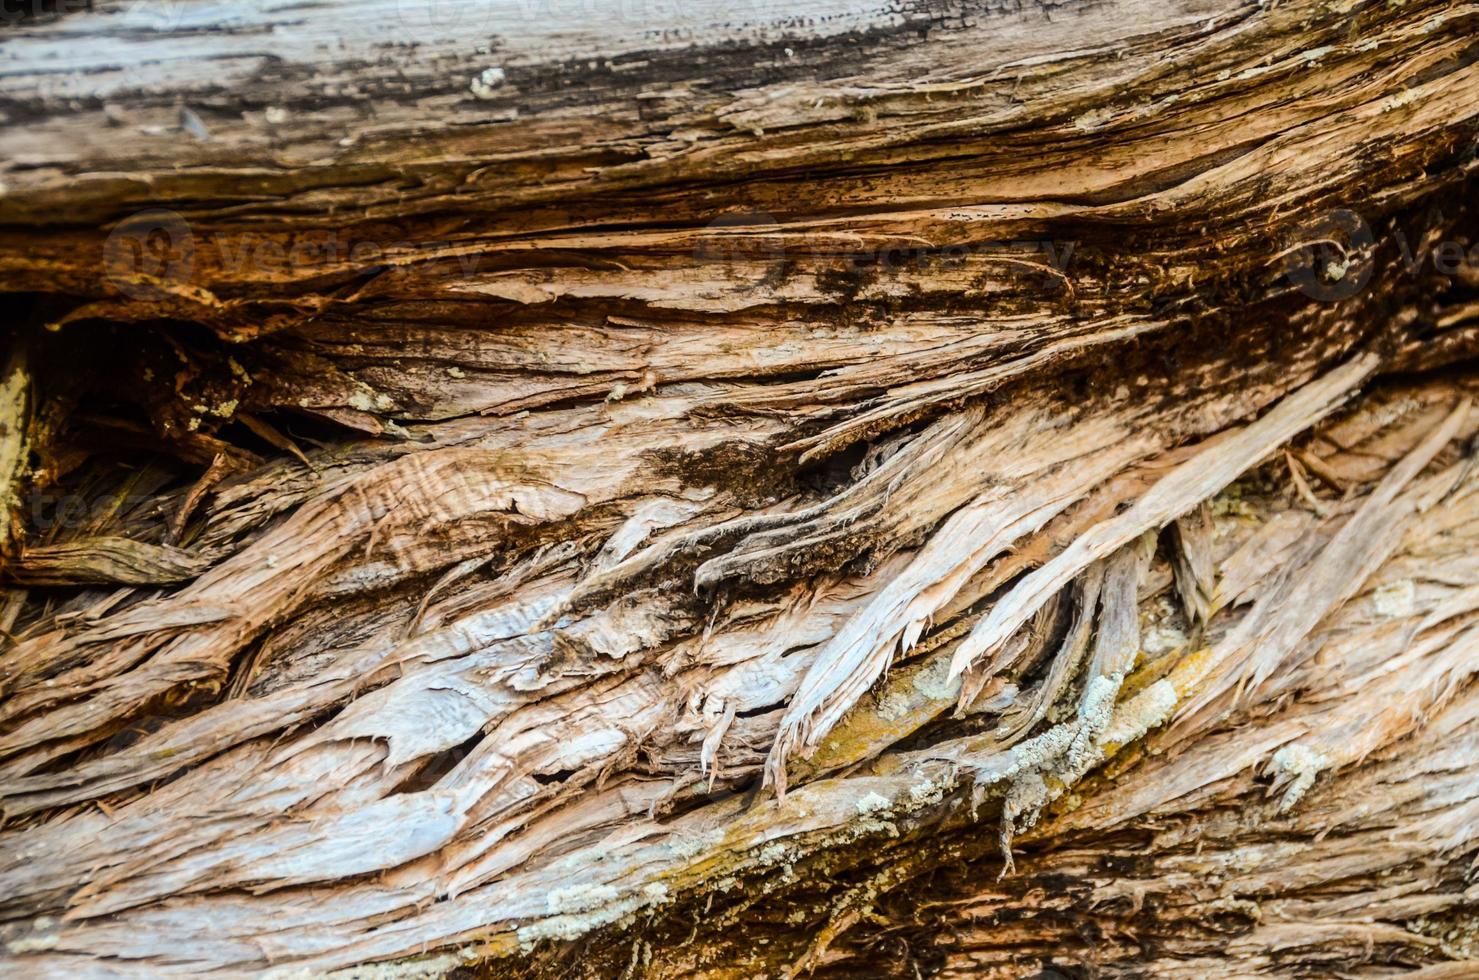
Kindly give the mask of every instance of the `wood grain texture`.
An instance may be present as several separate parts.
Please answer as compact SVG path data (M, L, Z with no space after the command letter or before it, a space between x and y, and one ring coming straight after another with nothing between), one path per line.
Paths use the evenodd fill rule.
M1474 514L1479 257L1474 251L1479 6L1448 0L831 2L797 15L781 5L336 0L298 4L180 2L71 9L10 24L0 42L0 300L19 326L0 396L0 489L8 517L0 620L0 962L20 976L303 975L388 963L393 974L694 975L1443 976L1474 961Z

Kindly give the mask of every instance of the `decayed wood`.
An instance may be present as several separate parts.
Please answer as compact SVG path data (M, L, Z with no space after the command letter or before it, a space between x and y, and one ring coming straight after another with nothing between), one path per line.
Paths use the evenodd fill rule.
M7 513L0 678L0 930L6 968L24 975L308 974L384 962L394 974L440 974L466 964L513 975L1021 975L1040 968L1120 975L1459 975L1474 966L1476 540L1474 175L1479 119L1474 4L1216 0L830 5L797 19L781 9L584 7L335 0L300 7L100 6L14 24L4 38L0 285L21 328L0 387L0 490Z

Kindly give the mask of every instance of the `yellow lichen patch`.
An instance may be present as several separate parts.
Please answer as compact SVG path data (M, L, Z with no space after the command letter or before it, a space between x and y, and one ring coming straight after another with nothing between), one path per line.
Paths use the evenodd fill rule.
M1183 700L1196 691L1200 683L1205 679L1216 664L1216 658L1212 647L1205 646L1182 657L1171 670L1168 679L1174 687L1178 697Z
M858 703L808 758L794 759L791 765L792 778L799 782L876 755L880 749L897 742L939 715L954 704L960 688L960 679L948 676L950 653L949 649L912 663L891 673L880 691Z

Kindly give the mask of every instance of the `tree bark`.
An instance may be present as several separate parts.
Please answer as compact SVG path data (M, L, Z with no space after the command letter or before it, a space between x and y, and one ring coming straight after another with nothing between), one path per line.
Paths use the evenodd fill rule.
M16 330L1 381L0 960L16 976L302 975L720 976L1470 976L1479 966L1476 902L1479 598L1476 150L1479 146L1479 7L1455 1L1031 0L750 8L333 0L311 6L64 5L13 24L6 35L0 281Z

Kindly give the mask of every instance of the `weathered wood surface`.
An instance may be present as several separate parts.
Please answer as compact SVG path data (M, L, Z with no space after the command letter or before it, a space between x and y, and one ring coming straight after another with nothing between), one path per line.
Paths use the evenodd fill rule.
M309 972L421 957L428 972L482 959L510 972L756 975L808 969L1016 976L1041 966L1154 976L1462 974L1474 956L1476 578L1470 357L1479 323L1472 186L1479 129L1478 5L1450 2L832 4L795 18L774 7L327 2L108 6L10 26L0 45L0 288L23 330L0 389L0 476L11 513L0 660L0 911L7 966L25 976Z

